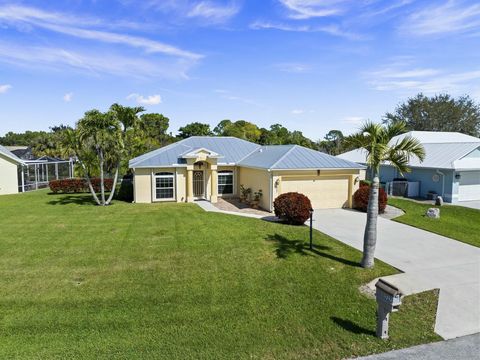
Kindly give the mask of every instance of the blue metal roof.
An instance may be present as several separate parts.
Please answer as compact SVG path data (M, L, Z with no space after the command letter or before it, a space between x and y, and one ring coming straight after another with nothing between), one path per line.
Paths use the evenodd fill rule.
M130 168L173 166L185 163L185 159L182 159L182 155L196 149L204 148L219 154L218 164L223 165L227 164L272 170L331 169L360 169L364 167L356 163L338 158L333 156L297 145L276 145L262 146L234 137L191 137L178 142L156 150L131 160L129 164Z
M218 159L218 164L235 164L244 158L253 151L259 147L259 145L240 139L233 137L218 137L194 136L153 151L138 157L129 161L130 168L150 167L173 166L179 164L185 164L185 160L181 158L182 155L196 149L204 148L219 154L222 157Z

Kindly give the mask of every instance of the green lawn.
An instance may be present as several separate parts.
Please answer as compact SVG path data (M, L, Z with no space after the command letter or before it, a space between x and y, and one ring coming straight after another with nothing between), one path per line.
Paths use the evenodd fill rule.
M406 298L401 310L391 317L391 340L383 341L374 337L376 304L358 291L359 286L378 276L396 273L393 268L378 261L374 270L363 270L357 266L361 253L318 232L314 233L315 250L311 253L303 243L308 237L308 229L221 214L207 213L192 204L170 204L136 205L118 202L107 208L93 206L88 195L49 195L45 190L31 193L0 197L0 359L228 359L336 359L378 352L439 340L432 331L438 294L430 292Z
M425 211L433 205L419 203L414 201L396 198L389 198L389 204L405 211L404 215L393 220L420 228L461 241L465 243L480 247L480 210L457 206L445 205L440 208L440 219L432 219L425 216Z

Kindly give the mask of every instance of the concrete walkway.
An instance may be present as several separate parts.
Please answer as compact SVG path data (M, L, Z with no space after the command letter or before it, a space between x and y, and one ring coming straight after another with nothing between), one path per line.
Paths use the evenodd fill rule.
M429 232L382 218L378 218L378 237L375 257L399 269L404 273L383 278L399 287L405 295L422 292L436 288L440 289L438 309L435 327L435 332L444 338L448 339L480 332L480 248L469 245ZM314 214L314 228L357 249L363 250L363 236L366 219L366 214L350 210L336 209L316 210Z
M477 334L444 341L417 346L405 349L397 350L375 355L365 357L357 358L359 360L434 360L473 359L478 359L480 356L480 334Z
M205 211L210 212L214 212L226 214L239 216L253 218L259 219L263 219L267 218L263 215L242 212L228 211L218 209L218 208L208 201L206 200L198 200L193 203L197 204L200 207Z

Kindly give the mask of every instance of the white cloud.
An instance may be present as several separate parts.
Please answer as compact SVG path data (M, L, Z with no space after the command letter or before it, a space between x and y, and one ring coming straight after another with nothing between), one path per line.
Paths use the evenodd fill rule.
M283 23L264 21L254 21L250 26L251 29L256 30L268 29L292 32L321 32L326 33L333 36L343 37L351 39L362 39L363 37L358 34L344 30L338 25L334 24L321 26L307 25L292 25Z
M294 115L300 115L305 113L305 110L301 109L295 109L291 111L291 114Z
M402 32L421 36L432 35L462 33L468 33L480 29L480 3L467 4L463 1L448 0L440 5L437 2L435 5L427 7L410 15L407 20L400 28Z
M180 78L184 79L188 78L187 73L194 62L186 59L181 59L174 61L170 60L168 61L159 59L151 60L147 58L125 56L112 53L98 53L90 51L72 51L61 48L40 46L31 46L16 44L5 42L0 42L0 62L6 63L16 66L20 66L35 69L41 68L56 71L67 69L74 70L97 76L102 73L125 77L144 78L172 78L176 79Z
M0 84L0 94L6 93L8 91L12 88L12 86L8 84Z
M239 12L239 7L233 2L227 5L219 5L214 3L210 1L201 1L196 4L188 11L187 16L191 18L198 17L207 19L211 22L220 23L224 22L228 20Z
M144 49L148 53L161 53L167 55L197 60L203 57L202 55L180 49L176 47L143 37L134 36L100 30L95 30L82 28L87 24L91 25L93 21L79 20L67 14L47 12L33 8L18 6L5 6L0 8L0 19L7 23L37 27L63 34L79 38L102 42L126 45L132 47Z
M66 102L71 102L73 98L73 92L68 92L70 93L66 93L63 97L63 101Z
M475 70L459 72L453 72L440 69L428 68L408 67L409 60L404 63L391 64L381 69L364 74L370 84L374 89L382 91L400 91L409 93L413 92L422 92L427 94L431 94L449 92L456 94L467 92L477 87L476 85L480 79L480 70Z
M355 125L357 126L362 124L362 123L367 119L361 116L347 116L349 117L345 117L342 121L350 125Z
M143 105L157 105L161 103L162 101L160 94L150 95L146 97L145 97L136 93L132 93L125 98L128 100L133 100L137 102L138 104Z
M307 19L315 17L323 17L341 14L344 10L343 5L349 1L347 0L279 0L279 2L285 6L289 11L289 17L296 19Z
M274 67L280 71L284 72L293 73L306 73L311 71L311 66L307 64L297 63L278 63L280 64L275 64Z

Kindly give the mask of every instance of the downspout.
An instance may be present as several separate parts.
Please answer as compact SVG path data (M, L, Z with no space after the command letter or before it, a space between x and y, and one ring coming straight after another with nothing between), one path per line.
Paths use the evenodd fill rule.
M445 180L445 174L437 169L436 172L437 174L442 176L442 195L441 193L442 199L444 198L444 194Z
M269 212L272 212L273 208L272 203L273 205L273 174L269 169L268 171L270 172L269 185Z

